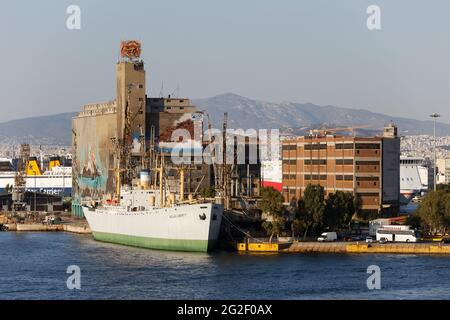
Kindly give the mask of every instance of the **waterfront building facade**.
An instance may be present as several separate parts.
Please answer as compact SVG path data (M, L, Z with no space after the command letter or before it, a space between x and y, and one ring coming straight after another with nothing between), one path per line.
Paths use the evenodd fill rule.
M392 124L385 128L384 136L362 137L327 135L315 135L303 136L283 141L282 146L282 193L286 202L293 204L301 198L306 187L310 184L323 186L327 196L339 190L353 193L358 200L358 214L365 217L375 217L381 215L394 215L398 213L400 196L400 140L397 135L397 128Z

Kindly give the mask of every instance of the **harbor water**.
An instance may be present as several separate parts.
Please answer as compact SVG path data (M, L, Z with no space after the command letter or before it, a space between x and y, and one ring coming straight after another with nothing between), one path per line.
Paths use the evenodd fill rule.
M450 299L450 256L418 255L321 254L246 254L219 252L208 254L168 252L150 250L103 243L92 240L91 236L65 233L25 233L1 232L0 237L2 248L0 255L0 299ZM381 290L369 290L367 286L367 268L373 264L380 268ZM67 288L67 279L72 275L65 272L71 264L80 267L80 290Z

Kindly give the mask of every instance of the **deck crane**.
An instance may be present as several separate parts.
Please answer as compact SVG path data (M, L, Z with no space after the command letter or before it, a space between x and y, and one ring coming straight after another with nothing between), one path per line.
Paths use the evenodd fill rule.
M211 152L211 161L213 165L213 169L215 180L215 189L219 188L218 187L218 181L217 177L218 173L217 162L215 158L216 151L212 144L214 143L214 141L212 133L212 123L211 118L209 114L206 110L200 111L207 116L208 122L208 126L207 124L208 130L208 134L210 151L212 147L213 149Z

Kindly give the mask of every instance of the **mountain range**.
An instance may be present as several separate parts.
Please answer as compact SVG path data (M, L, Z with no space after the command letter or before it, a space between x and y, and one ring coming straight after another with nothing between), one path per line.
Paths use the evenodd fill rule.
M310 103L301 103L283 102L275 103L251 99L232 93L226 93L209 98L192 100L192 104L197 106L198 110L206 110L210 116L214 128L221 128L224 116L224 112L228 112L228 128L278 129L297 134L306 132L311 128L325 127L329 128L338 127L364 126L364 128L355 130L359 134L369 134L380 133L385 125L392 121L398 126L401 135L433 134L433 121L423 121L399 117L394 117L361 109L356 109L331 106L321 106ZM69 112L55 115L26 118L0 123L0 143L16 143L27 142L31 144L50 144L71 145L71 120L77 112ZM450 135L450 124L437 123L437 135Z

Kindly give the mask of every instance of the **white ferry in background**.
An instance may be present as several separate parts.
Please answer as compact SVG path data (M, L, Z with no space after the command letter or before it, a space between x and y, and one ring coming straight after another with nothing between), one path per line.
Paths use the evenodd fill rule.
M433 167L431 161L427 159L419 157L400 157L400 191L403 196L408 200L412 199L415 195L422 195L429 190L429 186L433 184Z
M272 187L280 192L282 191L282 160L281 159L277 160L272 160L262 161L261 165L262 187Z
M43 173L36 157L30 157L27 163L27 168L25 178L27 191L57 195L66 196L70 196L72 191L72 167L66 166L62 166L59 158L55 157L50 158L48 168ZM15 161L12 159L0 158L0 193L5 191L5 189L14 187L16 173L15 170Z

